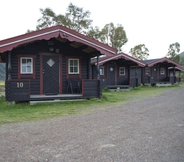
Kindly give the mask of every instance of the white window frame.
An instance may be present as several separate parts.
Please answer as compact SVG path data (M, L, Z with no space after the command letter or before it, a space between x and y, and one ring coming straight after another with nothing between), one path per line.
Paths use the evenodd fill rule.
M69 60L68 58L68 73L71 74L79 74L79 59L74 58L70 58ZM77 71L75 72L74 70L75 66L73 66L73 71L71 73L70 68L71 68L70 61L77 61L77 65L76 68L77 66Z
M100 67L99 70L100 75L104 75L104 67Z
M150 68L149 67L145 67L145 73L146 75L150 74Z
M20 73L23 74L33 74L33 58L31 57L21 57L20 60ZM26 60L30 59L31 60L31 64L30 65L26 64L25 65L22 63L23 59L27 59ZM27 71L27 67L30 66L31 67L31 71L29 72ZM24 67L26 67L26 71L24 73L23 68Z
M120 76L124 76L125 74L125 67L119 67L119 74ZM122 72L121 69L123 69L123 73L120 72Z
M161 67L160 70L160 74L163 75L165 74L165 68Z

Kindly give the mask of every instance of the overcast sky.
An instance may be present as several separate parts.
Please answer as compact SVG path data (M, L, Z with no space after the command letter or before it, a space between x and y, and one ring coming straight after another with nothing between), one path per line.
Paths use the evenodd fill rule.
M47 7L51 8L56 14L65 14L67 8L70 2L76 6L81 7L85 10L89 10L91 13L91 17L90 17L93 21L93 26L97 26L101 28L106 24L113 22L115 25L120 24L124 27L128 38L127 44L123 46L123 52L128 54L131 48L139 44L145 44L148 49L150 54L149 59L162 57L166 56L170 44L177 42L179 42L181 51L179 52L184 52L184 23L183 12L184 0L115 0L111 1L103 0L94 0L92 1L82 0L25 0L5 0L1 1L0 8L0 40L23 34L27 31L27 29L36 30L37 20L42 16L39 10L41 8L45 9Z

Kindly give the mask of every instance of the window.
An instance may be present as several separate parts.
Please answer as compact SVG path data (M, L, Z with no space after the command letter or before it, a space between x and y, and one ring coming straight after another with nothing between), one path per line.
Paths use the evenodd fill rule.
M21 64L20 62L21 70L20 68L21 74L33 74L33 58L29 57L21 57L21 62L20 60Z
M120 77L121 75L125 75L125 67L119 67L119 73Z
M104 75L104 67L100 67L100 75Z
M67 61L69 61L68 65L69 63L69 74L79 74L79 59L70 59Z
M147 67L145 69L145 74L148 75L150 74L150 69L151 68Z
M163 75L165 74L165 69L164 68L160 68L160 74Z

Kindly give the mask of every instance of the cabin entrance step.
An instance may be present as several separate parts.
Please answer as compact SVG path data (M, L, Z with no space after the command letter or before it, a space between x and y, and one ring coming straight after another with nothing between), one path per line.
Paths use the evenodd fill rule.
M160 87L163 86L171 86L173 84L169 82L159 82L155 84L157 85L156 86Z
M128 85L108 85L107 88L108 90L113 91L127 91L131 90L130 86Z

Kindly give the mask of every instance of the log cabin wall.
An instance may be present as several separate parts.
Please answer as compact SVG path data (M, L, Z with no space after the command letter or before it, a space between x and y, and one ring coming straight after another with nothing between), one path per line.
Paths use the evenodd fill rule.
M132 66L131 68L130 66L130 78L135 78L139 79L137 80L138 84L141 84L143 79L143 68L141 67L136 67Z
M109 81L109 79L113 79L115 84L113 85L129 85L130 79L130 62L126 61L127 60L121 61L123 60L120 60L116 61L112 61L105 63L99 67L102 68L103 68L103 73L104 71L103 75L100 75L101 87L104 88L108 86L109 85L111 85ZM92 65L92 78L96 79L97 73L97 67L96 65ZM123 67L125 69L125 73L124 75L120 75L119 71L120 67ZM114 69L115 67L113 76L110 76L109 70L112 66ZM134 76L135 78L135 75Z
M67 57L75 57L80 59L81 71L80 70L81 78L79 79L89 79L92 77L91 70L90 61L91 55L82 51L82 50L71 47L68 43L64 42L61 42L55 39L50 39L53 43L53 45L48 45L48 41L46 40L36 41L32 43L25 44L12 50L11 53L11 80L20 81L18 80L25 81L25 90L26 92L28 88L29 90L29 95L33 95L43 93L40 90L42 85L40 85L40 61L43 53L44 54L57 55L61 57L62 63L62 67L60 73L62 73L62 93L66 93L66 89L67 69ZM20 58L22 57L29 57L33 58L33 75L28 74L24 75L20 74ZM16 98L12 98L12 96L10 96L10 86L7 82L6 87L6 99L9 101L16 101ZM6 81L8 78L8 69L6 69ZM8 55L6 55L6 62L8 66ZM17 83L12 82L14 88ZM12 89L16 90L15 88Z
M129 68L131 68L127 65L123 65L123 66L118 65L117 68L117 84L120 85L129 85L129 80L130 72ZM118 73L120 72L119 69L121 67L125 68L125 75L122 75L122 76Z

